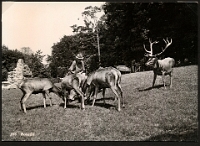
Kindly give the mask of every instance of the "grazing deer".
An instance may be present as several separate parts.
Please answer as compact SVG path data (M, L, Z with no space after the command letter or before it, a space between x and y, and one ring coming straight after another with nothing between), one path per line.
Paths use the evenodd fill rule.
M118 106L117 110L119 111L121 110L120 106L121 102L120 103L120 98L122 98L122 105L124 108L124 99L123 94L120 83L121 81L121 72L118 70L112 67L107 67L103 68L100 68L93 72L89 74L87 79L85 83L83 89L84 94L87 88L91 87L91 92L89 96L90 97L92 93L94 94L93 103L92 101L92 106L94 106L95 101L97 97L98 91L101 89L103 89L102 95L103 93L104 102L105 104L105 92L106 88L111 88L111 89L116 96L118 100ZM116 98L115 99L116 101Z
M145 48L145 44L144 47L144 48L147 53L147 54L144 55L149 58L147 62L144 64L147 66L153 67L154 76L153 81L152 87L154 86L157 75L162 75L163 83L164 83L164 87L166 90L165 81L165 75L169 75L170 77L170 89L172 86L172 77L173 67L175 63L175 60L172 58L168 57L164 59L161 60L156 57L160 55L172 44L172 38L169 42L168 37L165 41L165 39L163 39L166 45L164 49L161 50L163 51L157 54L153 55L153 44L157 44L159 42L157 41L152 42L149 38L150 47L150 51L149 51Z
M76 95L77 92L81 97L81 109L83 109L84 111L85 107L84 102L85 96L81 89L81 88L83 85L87 77L85 74L86 73L78 74L80 73L75 74L71 74L70 72L68 73L67 73L65 77L62 80L61 85L62 91L64 95L64 107L66 110L66 105L69 104L69 100L68 100L69 99L74 100L74 96ZM68 98L67 100L67 93L68 91Z
M62 97L62 92L55 86L54 85L48 78L33 78L29 79L21 80L21 82L18 86L21 90L23 93L23 95L20 102L21 104L21 108L26 114L26 108L25 103L28 98L33 94L35 94L42 93L44 98L44 108L46 108L46 96L50 98L50 106L52 106L52 95L51 97L50 92L52 92L59 96L60 97Z

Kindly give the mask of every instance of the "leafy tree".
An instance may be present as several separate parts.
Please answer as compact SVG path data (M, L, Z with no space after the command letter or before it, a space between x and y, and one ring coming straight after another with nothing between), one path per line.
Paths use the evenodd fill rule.
M107 45L112 46L109 48L112 48L110 52L112 52L113 58L114 59L113 64L126 64L126 62L131 60L135 50L140 47L137 42L143 40L142 33L144 36L144 32L146 19L144 15L145 11L141 9L142 4L138 3L107 3L104 7L104 9L106 17L107 33L106 37L108 41L109 44L106 43L106 47Z
M23 47L19 50L24 54L30 55L34 53L33 52L29 47Z
M185 4L169 3L106 3L104 7L106 18L107 31L106 37L109 42L109 44L113 42L113 52L115 63L122 63L131 62L132 59L136 59L138 62L143 56L144 52L143 47L143 43L148 44L148 38L152 38L154 40L158 40L162 42L155 46L155 53L160 52L162 47L165 45L161 38L169 37L173 38L173 44L170 49L166 49L165 56L170 56L176 59L181 58L183 59L185 55L191 59L197 57L193 52L197 53L197 4L191 4L183 3Z
M29 67L32 71L33 77L50 77L50 75L43 64L42 63L43 57L46 55L42 55L42 51L40 50L39 50L34 54L32 54L29 58L29 60L26 60L25 63L27 63Z
M18 59L24 59L24 57L22 53L20 51L16 50L12 50L8 49L9 48L3 45L2 48L2 59L3 63L2 66L6 68L8 72L11 71L16 67L16 62L17 64Z
M79 52L83 53L85 57L85 62L86 62L93 65L94 66L87 69L91 70L95 70L93 69L97 68L97 63L98 61L96 60L97 48L100 48L99 41L99 35L97 32L98 25L97 20L96 13L100 11L101 9L97 7L86 7L84 12L82 14L84 18L85 26L77 26L76 24L70 27L73 29L74 35L72 36L63 36L63 38L57 43L52 46L52 56L48 56L47 60L50 64L49 66L51 69L51 75L54 77L61 76L65 76L64 75L74 59L75 55ZM61 71L61 68L66 70L65 71ZM89 59L90 61L87 59L92 56L93 57ZM60 73L62 72L62 75ZM100 56L100 51L99 54Z
M74 52L76 52L78 48L77 48L75 43L77 42L77 36L76 38L71 36L64 36L60 41L52 46L52 56L48 56L47 61L50 62L49 66L51 70L51 74L53 77L57 77L58 72L60 72L58 68L59 67L69 67L73 59Z
M8 72L12 71L16 66L18 59L24 59L23 53L19 52L21 51L15 50L11 50L7 47L4 44L2 47L2 79L3 81L7 80L8 74Z
M99 66L101 65L100 52L99 36L99 32L98 19L96 15L96 13L101 12L101 8L94 6L96 7L88 6L90 7L86 7L84 12L82 12L82 14L84 17L84 21L86 26L88 30L88 32L94 32L92 33L96 34L97 44L98 53L99 61Z
M6 80L7 78L7 73L11 71L13 71L14 67L15 69L17 64L18 59L23 59L24 61L29 67L33 74L33 77L50 77L50 75L47 70L42 63L42 62L44 55L42 55L42 51L40 50L39 50L34 54L25 54L17 50L11 50L7 47L4 44L2 47L2 72L3 80ZM28 49L32 50L29 48L28 48Z

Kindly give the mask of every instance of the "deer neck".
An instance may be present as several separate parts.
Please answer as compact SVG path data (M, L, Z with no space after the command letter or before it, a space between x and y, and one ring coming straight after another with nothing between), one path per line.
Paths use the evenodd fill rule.
M159 67L159 62L157 61L159 61L156 57L156 60L155 60L153 68L156 69Z

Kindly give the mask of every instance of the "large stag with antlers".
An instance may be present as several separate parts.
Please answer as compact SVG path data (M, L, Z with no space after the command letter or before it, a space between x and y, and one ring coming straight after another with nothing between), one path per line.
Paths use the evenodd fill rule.
M152 42L149 38L150 47L150 51L149 51L145 48L145 44L144 47L144 48L147 53L147 54L144 55L149 58L147 62L144 64L147 66L153 67L154 76L153 81L152 87L154 87L155 82L157 75L162 75L162 76L164 87L166 90L165 81L165 75L169 75L170 77L170 89L172 86L172 77L173 67L175 63L175 60L172 58L168 57L164 59L161 60L156 57L160 55L172 44L172 38L169 42L168 37L165 41L165 39L163 39L166 45L164 49L161 50L163 51L157 54L153 55L153 44L157 44L159 42L157 41Z

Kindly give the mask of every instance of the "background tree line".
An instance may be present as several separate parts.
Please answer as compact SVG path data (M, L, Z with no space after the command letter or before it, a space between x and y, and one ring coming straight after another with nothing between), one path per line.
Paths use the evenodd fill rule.
M63 36L59 42L53 44L52 49L52 54L47 57L49 65L45 72L49 72L52 77L63 77L70 65L76 53L81 51L84 54L88 72L91 72L99 67L98 52L98 47L100 51L101 66L112 66L122 64L124 64L131 68L131 62L134 60L142 66L146 60L144 54L143 43L148 49L149 45L149 38L159 41L159 43L154 45L154 53L159 53L165 45L162 39L167 37L173 39L173 43L163 54L160 58L169 57L173 57L176 61L176 65L183 63L197 64L198 24L197 3L137 3L105 3L101 8L88 6L82 13L84 20L84 26L80 26L75 24L71 27L75 35L67 36ZM101 18L97 19L96 14L101 11L104 11L104 15ZM41 57L41 51L36 58ZM145 70L148 69L144 67Z
M73 58L73 54L81 50L87 57L95 53L97 58L97 40L96 33L98 33L101 53L101 66L112 66L120 64L124 64L130 67L131 65L131 61L134 60L142 65L145 62L143 44L145 44L147 49L149 46L149 39L150 37L153 41L158 40L158 44L154 45L154 53L159 53L165 45L163 38L173 38L173 43L160 58L169 57L173 57L176 61L176 65L181 62L187 62L191 64L197 64L197 44L198 26L197 3L106 3L101 8L87 7L83 13L82 12L84 18L85 26L81 26L73 25L72 28L75 35L69 36L65 36L57 43L52 46L52 58L59 58L55 60L49 58L50 64L53 68L54 64L68 68ZM105 15L100 18L95 26L93 21L88 21L90 17L91 20L99 10L104 11ZM97 61L95 65L94 61L92 70L98 67L98 58L92 60ZM52 74L56 76L56 68L52 69Z
M8 72L13 71L14 68L16 68L18 59L23 59L25 63L26 64L28 65L32 72L33 77L50 77L50 73L49 68L46 68L43 63L42 65L42 60L44 56L43 54L42 56L42 52L43 51L39 50L34 54L32 50L28 47L22 47L20 51L16 49L17 50L11 50L7 47L3 45L2 48L2 81L3 81L7 80L8 74Z

